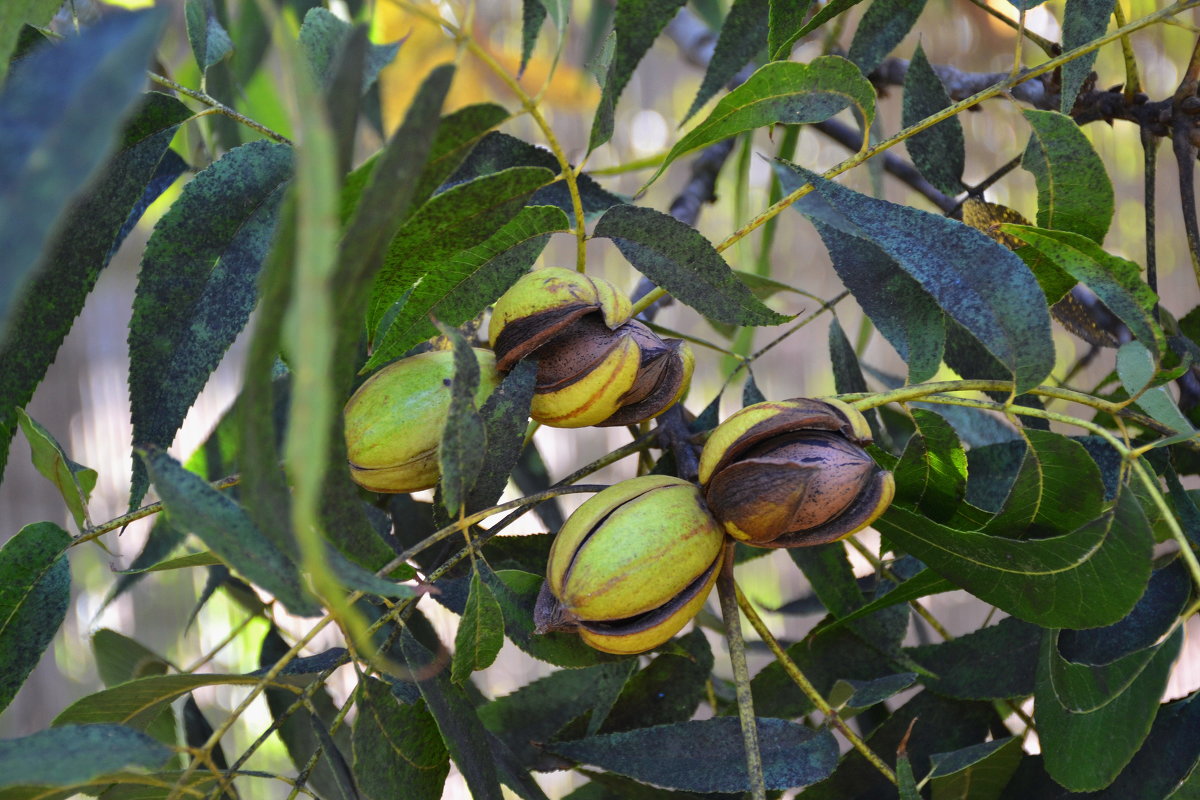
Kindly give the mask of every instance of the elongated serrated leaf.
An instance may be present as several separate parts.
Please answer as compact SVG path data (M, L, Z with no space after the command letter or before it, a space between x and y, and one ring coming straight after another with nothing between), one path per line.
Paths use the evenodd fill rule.
M1067 0L1063 15L1062 47L1064 51L1076 48L1102 36L1105 32L1115 5L1115 0ZM1060 107L1062 114L1069 115L1075 103L1077 96L1093 67L1097 54L1093 51L1072 60L1063 65Z
M389 800L396 797L410 797L414 800L438 800L442 795L444 783L449 770L449 755L433 719L423 701L407 704L400 703L386 685L374 679L366 679L358 704L358 716L353 733L354 772L360 789L370 800Z
M119 725L72 725L40 731L25 737L0 741L0 788L19 786L70 786L84 784L102 776L128 768L155 769L164 766L173 754L171 748L134 729Z
M892 544L913 555L958 586L1013 615L1046 627L1097 627L1117 621L1133 608L1149 580L1152 537L1148 523L1129 491L1119 495L1116 509L1068 534L1037 540L1013 540L970 531L957 531L938 524L896 504L874 525Z
M850 45L847 57L856 64L864 75L870 74L905 37L912 28L925 6L925 0L874 0L861 18ZM911 137L906 144L911 148Z
M1100 800L1122 800L1133 797L1162 797L1174 800L1194 800L1198 787L1196 766L1200 755L1200 737L1195 736L1196 725L1200 723L1200 693L1193 692L1185 698L1160 706L1149 734L1130 762L1111 785L1095 796Z
M546 748L565 757L667 788L703 792L745 792L750 787L743 753L727 744L740 738L739 723L734 717L717 717L706 720L685 722L613 734L603 734L575 741L551 743ZM765 783L768 789L783 789L810 785L827 777L837 764L837 744L828 730L820 733L785 720L759 717L755 721L758 728Z
M93 635L91 643L96 660L97 670L104 685L109 688L138 678L166 674L170 665L159 655L135 640L110 629L100 629Z
M0 371L0 471L2 475L10 440L16 429L15 409L28 403L95 283L100 271L107 265L119 241L138 220L142 212L187 166L167 148L179 123L191 114L180 102L163 94L148 93L125 125L119 147L92 182L87 191L70 205L38 265L11 309L11 322L0 339L0 360L6 367Z
M708 117L674 145L658 169L642 188L642 192L679 156L749 130L777 123L792 124L820 122L853 105L870 126L875 114L875 90L854 64L838 56L821 56L806 64L782 61L769 63L760 68L743 83L720 100Z
M313 715L309 718L322 752L322 757L329 763L333 789L332 800L359 800L359 795L350 766L337 742L333 738L328 726L320 716Z
M609 141L613 135L616 105L635 68L667 24L684 4L686 0L619 0L616 8L614 26L615 36L615 50L604 81L601 96L589 137L588 152Z
M799 27L787 32L781 31L777 38L774 32L775 25L772 21L772 40L778 42L778 46L772 45L772 59L786 59L793 45L801 38L857 4L862 0L832 0L823 6L804 23L804 19L809 2L792 3L785 0L780 5L797 5L799 10L780 16L792 23L803 22Z
M475 484L467 496L467 513L473 513L496 503L502 494L521 455L536 380L537 368L536 362L522 359L509 373L501 384L486 401L480 412L486 430L487 450Z
M719 36L699 90L683 120L684 123L750 62L762 48L767 39L769 24L770 0L734 0L721 26Z
M955 195L964 190L961 178L965 165L965 147L962 125L957 117L952 117L908 138L905 144L914 164L932 184L948 195ZM951 101L941 81L930 65L922 47L918 44L905 77L902 116L902 123L906 128L950 106Z
M593 236L612 239L625 257L632 265L679 300L713 320L740 325L775 325L790 319L764 306L737 277L707 239L693 228L667 214L645 207L622 205L610 209L596 225Z
M768 59L773 60L785 60L789 57L791 48L799 37L798 31L802 28L812 0L769 0L768 27Z
M829 696L830 703L836 708L842 708L855 711L868 708L881 703L913 685L918 677L916 673L908 672L865 681L850 680L838 680Z
M330 546L325 549L324 556L330 571L343 586L372 595L389 598L402 598L413 597L416 593L413 587L401 584L387 578L378 576L372 571L349 559L339 551ZM392 574L398 579L405 579L411 576L411 571L403 567Z
M1109 785L1132 758L1150 731L1173 663L1179 652L1182 640L1182 629L1178 629L1166 641L1152 649L1150 659L1143 659L1143 667L1124 687L1104 704L1084 712L1073 712L1063 706L1055 692L1051 673L1058 658L1053 632L1048 632L1044 640L1035 699L1035 713L1046 769L1057 782L1074 791L1099 790Z
M233 565L245 577L275 595L295 614L311 616L319 612L320 608L305 590L295 565L280 549L256 529L240 506L193 473L189 472L162 450L153 449L143 456L150 477L173 524L195 534L227 563Z
M454 187L434 197L407 221L391 244L385 261L377 276L368 309L367 329L374 336L380 336L380 322L395 303L439 262L486 240L516 216L532 193L553 176L548 170L538 167L514 167Z
M0 5L0 83L2 83L11 60L21 57L21 40L26 30L46 27L62 4L58 0L14 0Z
M213 734L215 730L201 710L193 695L188 695L182 710L182 715L184 727L184 740L188 747L199 748L204 746ZM218 741L211 751L213 764L219 769L228 769L228 763L221 743Z
M569 226L566 215L554 206L527 206L484 242L434 262L417 261L406 265L404 271L411 274L422 273L380 337L363 370L372 370L402 355L420 342L436 334L436 329L428 319L430 315L449 325L461 325L472 319L495 301L532 266L545 247L552 232L566 230Z
M5 269L0 272L0 330L6 335L12 323L12 304L31 269L37 264L67 205L91 180L119 141L119 126L143 89L145 68L158 41L166 15L160 8L136 14L112 15L57 46L42 47L16 65L0 92L0 205L0 241L5 242Z
M306 13L299 34L299 45L318 82L323 85L328 85L333 76L333 69L338 52L354 28L351 24L340 19L324 8L312 8ZM400 41L387 44L369 44L364 61L361 91L365 92L375 81L380 71L394 59L400 47Z
M1195 436L1195 429L1188 418L1184 416L1164 386L1154 386L1147 388L1155 376L1155 358L1140 341L1132 341L1122 345L1117 354L1117 370L1122 383L1131 396L1140 394L1135 402L1153 418L1180 433L1161 441L1166 442L1183 440Z
M469 597L456 633L454 658L452 663L451 680L460 684L469 678L472 672L489 667L494 661L504 641L502 610L490 590L475 572L471 577Z
M1090 288L1119 319L1124 322L1136 339L1157 354L1164 348L1164 335L1154 316L1153 310L1159 299L1142 280L1139 267L1131 261L1110 254L1085 236L1067 231L1042 229L1005 223L1000 229L1017 237L1050 260L1057 267Z
M839 619L827 627L836 627L844 622L851 622L867 615L858 611L872 605L891 595L891 590L874 602L869 602L855 576L845 546L836 542L825 545L789 550L789 556L800 567L821 604L830 614ZM851 629L864 640L885 651L895 648L907 627L907 609L898 609L851 625ZM887 608L895 603L882 603L878 608ZM864 679L872 679L878 676L871 675ZM855 679L862 676L850 675Z
M541 0L523 0L522 7L522 37L521 58L517 76L521 76L528 64L533 52L542 25L547 15L547 10Z
M941 307L1014 374L1018 393L1034 387L1049 373L1055 358L1045 297L1030 271L1011 251L981 233L953 219L861 195L799 167L791 166L801 180L812 183L829 207L822 213L823 222L840 216L839 229L879 247L922 286ZM801 213L814 215L811 205L804 206Z
M97 479L96 471L76 463L69 458L62 447L46 429L26 414L23 410L17 409L18 421L30 445L33 464L40 474L52 483L59 492L80 529L90 525L87 510L87 504Z
M705 696L707 683L711 677L714 659L711 647L702 630L694 629L690 633L677 637L670 648L659 653L650 664L629 677L599 730L603 733L623 732L650 726L679 723L691 719Z
M953 800L969 797L973 800L997 800L1012 776L1022 757L1021 737L1005 737L947 753L938 753L931 756L932 770L930 774L930 783L934 800Z
M443 506L452 518L459 514L483 464L487 444L485 427L475 404L475 396L480 384L480 366L473 350L461 333L453 328L442 326L441 331L452 341L454 356L454 372L451 385L451 396L446 425L438 448L438 463L441 476L440 485Z
M996 624L943 643L907 648L905 652L915 661L937 677L923 676L922 681L932 691L951 698L978 700L994 700L1028 696L1033 692L1043 632L1042 628L1009 616Z
M217 18L212 0L186 0L185 7L188 39L197 64L202 74L210 67L228 57L233 52L233 43L228 34Z
M953 429L942 417L930 411L914 408L911 413L917 431L909 441L894 471L897 498L918 507L933 520L944 522L951 518L965 496L967 481L967 457Z
M25 526L0 549L0 712L8 706L54 637L65 616L70 595L70 571L65 552L72 538L55 523L41 522Z
M251 685L259 683L259 678L249 675L225 674L172 674L145 677L129 681L86 696L74 702L59 714L53 721L54 726L82 724L117 723L141 730L154 719L165 705L199 687L217 685Z
M1085 135L1072 118L1056 112L1027 109L1022 112L1033 128L1030 140L1022 158L1022 166L1033 174L1038 188L1038 206L1037 223L1039 227L1076 233L1101 244L1109 227L1113 212L1113 188L1104 166Z
M820 633L824 634L844 625L895 605L928 596L954 590L955 585L930 570L926 569L901 584L896 588L864 605L830 621L820 629Z
M186 185L182 194L156 226L144 253L130 329L130 389L134 443L167 447L208 378L246 322L257 301L256 281L259 269L271 245L279 202L292 170L292 149L285 145L260 140L232 150ZM131 506L138 505L147 485L139 462L135 462Z

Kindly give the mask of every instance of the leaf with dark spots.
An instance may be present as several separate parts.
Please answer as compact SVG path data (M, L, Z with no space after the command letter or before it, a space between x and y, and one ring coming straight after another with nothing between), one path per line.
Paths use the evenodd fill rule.
M682 122L686 122L695 113L751 61L767 39L769 18L769 0L734 0L720 29L719 37L698 92Z
M961 178L965 165L965 147L962 125L957 117L951 117L910 137L905 144L914 164L929 181L944 193L953 196L964 190ZM905 78L903 103L902 124L908 127L950 106L951 101L941 81L930 65L922 47L918 44ZM871 11L878 7L873 3Z

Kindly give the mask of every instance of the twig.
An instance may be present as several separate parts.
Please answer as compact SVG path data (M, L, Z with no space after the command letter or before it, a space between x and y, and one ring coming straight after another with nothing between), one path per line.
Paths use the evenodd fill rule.
M147 77L153 82L171 89L192 99L209 106L217 112L234 120L276 141L286 144L293 145L292 141L288 138L229 107L204 92L186 87L166 77L147 70Z
M739 602L742 598L735 584L733 572L734 542L730 539L725 546L721 570L716 582L726 631L735 683L736 696L750 788L754 800L765 800L766 794L761 752L758 743L757 727L750 685L750 675L745 654L745 643L742 635L739 611Z

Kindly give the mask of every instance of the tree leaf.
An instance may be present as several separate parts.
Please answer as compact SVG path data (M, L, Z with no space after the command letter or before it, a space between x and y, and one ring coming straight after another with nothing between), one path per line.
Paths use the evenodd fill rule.
M139 678L165 674L170 667L167 661L156 653L135 640L110 629L100 629L92 637L91 643L96 662L97 670L104 685L109 688Z
M669 215L646 207L623 205L608 210L595 227L593 236L612 239L626 259L637 269L680 301L696 309L710 319L737 325L776 325L791 319L766 308L736 276L722 257L698 231Z
M547 15L547 10L541 0L524 0L522 5L523 11L521 59L517 74L518 79L522 76L532 55L542 25Z
M879 247L922 286L946 313L960 323L1015 375L1018 394L1038 384L1054 365L1054 349L1045 297L1029 269L1012 252L981 233L955 220L862 195L794 165L788 165L803 181L812 182L821 198L831 207L824 213L841 218L840 229ZM801 212L813 217L812 205L808 203Z
M944 523L951 518L965 497L967 482L967 457L953 429L940 415L920 408L910 410L917 432L910 438L894 471L897 498L922 510L931 519Z
M81 531L91 525L87 511L87 505L97 480L96 471L72 461L66 454L62 447L45 428L28 416L23 409L17 409L18 421L30 445L33 463L38 472L56 487Z
M1062 47L1064 51L1072 50L1104 35L1115 5L1115 0L1068 0L1063 12ZM1080 90L1092 69L1097 55L1096 50L1067 62L1062 68L1060 111L1065 115L1070 114Z
M1120 800L1131 797L1169 797L1175 800L1188 800L1195 797L1197 761L1200 757L1200 738L1194 735L1195 727L1200 721L1200 694L1194 692L1186 698L1160 706L1149 734L1124 770L1108 788L1096 795L1098 800Z
M1013 540L971 531L956 531L931 521L899 505L894 505L874 525L892 544L924 561L929 567L971 593L1013 615L1047 627L1097 627L1117 621L1133 608L1149 580L1152 532L1137 502L1127 490L1118 497L1116 509L1068 534L1037 540Z
M582 763L592 764L616 773L667 788L703 792L744 792L750 788L742 749L727 746L740 737L739 723L734 717L716 717L611 734L603 734L575 741L551 743L545 746L550 751ZM837 744L829 731L818 733L806 727L780 719L758 717L756 721L767 789L784 789L809 785L826 778L837 764Z
M217 685L255 685L261 680L256 676L232 674L171 674L145 677L129 681L80 698L59 713L52 723L55 727L79 724L117 723L141 730L147 726L167 704L199 687Z
M682 121L686 122L742 69L749 63L762 48L768 34L770 5L768 0L734 0L721 26L716 45L697 94Z
M65 617L70 597L70 571L65 552L72 539L63 529L51 522L41 522L25 526L0 549L0 712L8 706L49 645Z
M389 800L396 797L409 797L413 800L437 800L441 798L446 777L449 771L449 753L423 700L408 704L401 703L384 683L368 678L363 683L358 702L358 717L353 734L354 773L361 791L371 800Z
M1164 385L1146 388L1155 377L1155 358L1141 342L1131 341L1122 345L1117 354L1117 371L1122 383L1131 396L1140 394L1135 402L1154 419L1179 433L1159 441L1159 445L1191 438L1196 432L1189 419L1183 415Z
M1119 319L1124 322L1136 339L1157 354L1162 352L1165 342L1163 332L1154 317L1153 310L1159 299L1141 279L1139 267L1132 262L1106 252L1100 245L1077 233L1047 230L1026 226L1003 224L1000 229L1019 238L1050 260L1057 267L1090 288Z
M487 446L477 480L467 496L466 507L469 514L494 504L500 498L521 455L536 378L537 366L535 361L522 359L505 377L502 383L488 398L480 412L485 427Z
M1103 704L1085 711L1072 711L1062 705L1058 691L1059 681L1053 674L1064 667L1057 649L1055 632L1048 632L1044 640L1035 699L1035 714L1047 772L1059 783L1074 791L1091 791L1101 789L1112 783L1141 746L1151 729L1172 665L1180 650L1182 634L1181 627L1163 643L1150 649L1150 658L1141 660L1142 668ZM1126 658L1140 657L1140 653Z
M169 447L188 410L224 354L244 326L257 301L256 281L260 266L271 245L279 203L292 169L292 149L285 145L259 140L232 150L196 176L156 226L144 252L130 328L130 391L134 443ZM131 508L140 503L147 486L140 462L135 460Z
M821 7L812 17L788 34L785 27L775 36L776 24L773 20L771 26L772 34L771 39L779 44L771 46L773 59L786 59L789 55L792 47L800 38L857 4L862 0L830 0L830 2ZM772 0L773 10L775 5L795 5L799 7L793 12L789 11L779 15L781 23L788 22L790 26L802 22L808 9L809 2L794 3L787 0Z
M1030 140L1022 158L1022 166L1033 174L1038 190L1037 227L1077 233L1100 244L1109 228L1113 213L1113 188L1104 166L1085 135L1073 119L1057 112L1027 109L1022 112L1033 128Z
M188 38L194 57L202 75L213 65L223 60L233 52L233 44L227 32L217 18L212 0L186 0L185 11Z
M160 8L140 13L111 15L59 45L42 47L15 65L0 94L0 202L0 241L6 242L5 269L0 272L0 330L6 334L12 322L12 302L29 272L38 262L68 203L88 185L119 140L119 126L145 86L144 70L158 42L166 15Z
M353 29L353 25L336 17L333 13L323 8L310 8L304 17L299 36L300 48L309 64L318 83L327 87L333 78L336 56ZM393 61L402 43L398 41L386 44L370 44L364 60L361 90L364 94L375 81L380 71Z
M644 192L672 162L680 156L750 130L777 123L790 124L821 122L852 106L863 116L868 127L875 116L875 90L854 64L839 56L820 56L808 64L786 61L771 62L759 68L742 84L728 93L717 104L707 118L674 145L660 166L638 193Z
M552 232L569 229L568 217L554 206L527 206L484 242L437 261L426 261L418 257L401 268L404 275L413 276L415 284L376 342L375 348L363 369L369 371L400 357L417 344L437 334L436 328L428 319L430 315L449 325L461 325L471 320L496 300L531 267L546 246Z
M356 800L360 797L350 767L338 744L334 740L327 725L320 716L310 715L309 720L322 749L322 756L327 759L330 769L334 792L332 796L335 800Z
M441 477L440 486L442 505L451 517L458 517L483 464L487 444L484 424L476 408L474 399L480 385L480 367L474 351L460 332L453 328L440 326L442 333L449 338L453 346L454 364L450 403L447 413L447 421L438 449L438 463Z
M615 15L615 50L602 86L602 93L589 136L588 153L609 141L613 135L616 104L637 65L666 25L687 0L618 0Z
M258 531L239 505L193 473L189 472L163 451L154 448L143 455L148 472L163 503L174 524L195 534L228 564L233 565L243 575L280 599L292 613L302 616L314 616L321 608L308 594L292 561L277 546Z
M849 49L847 57L858 66L863 75L869 75L884 59L909 33L925 6L925 0L874 0L860 20ZM911 148L911 137L905 144Z
M2 84L11 59L21 58L21 38L28 30L47 26L61 5L60 0L13 0L8 3L0 4L0 84Z
M933 754L931 758L932 770L930 774L930 783L934 800L952 800L969 797L973 800L997 800L1014 773L1022 757L1021 737L1006 737L975 745L952 752Z
M119 725L70 725L41 731L21 738L0 740L0 788L19 786L69 786L88 783L99 777L128 768L156 769L165 765L173 755L172 749L139 731Z
M956 195L965 189L961 180L965 164L965 146L962 125L956 115L908 138L905 145L914 164L931 183L947 195ZM905 76L902 116L902 125L908 127L950 106L952 102L939 78L930 65L919 42Z
M768 60L785 60L789 58L792 46L799 38L799 32L803 27L805 18L812 0L769 0L768 27Z
M502 612L498 602L485 583L480 580L478 573L473 573L470 582L470 591L465 609L457 629L451 675L452 682L461 684L475 671L485 669L493 663L504 641Z
M9 442L16 429L15 409L28 403L96 281L126 233L134 226L144 210L187 166L167 148L178 126L191 112L178 101L160 93L146 93L139 109L127 120L120 145L83 194L70 205L38 265L11 308L11 321L0 339L0 400L0 475L6 460Z
M932 691L951 698L977 700L995 700L1029 696L1033 694L1043 629L1014 617L1008 617L994 625L977 630L955 639L937 644L906 648L907 656L937 677L924 676L921 681Z
M889 607L935 594L952 591L957 587L931 570L925 569L913 577L905 581L894 589L862 606L834 619L828 624L822 626L817 633L824 634L844 625Z
M843 718L859 711L881 703L913 685L918 677L916 673L908 672L865 681L849 680L838 680L829 696L830 703L836 708L843 710Z
M599 730L604 733L623 732L656 725L680 723L692 718L705 695L712 673L714 658L711 647L703 632L697 628L675 639L672 646L656 655L649 665L629 677Z
M878 586L889 589L876 602L868 602L855 576L844 545L840 541L821 546L791 549L788 554L801 569L824 607L835 617L839 618L833 626L858 620L870 613L859 613L864 607L873 606L895 592L889 583ZM851 629L866 642L873 644L882 651L892 651L898 644L908 626L907 608L851 624ZM884 602L877 607L881 609L893 606L895 602Z

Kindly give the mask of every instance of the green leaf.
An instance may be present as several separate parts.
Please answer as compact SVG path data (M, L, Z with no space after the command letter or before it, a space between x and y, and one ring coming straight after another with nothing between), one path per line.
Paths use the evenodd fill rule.
M318 83L327 87L333 77L337 54L353 30L353 25L340 19L325 8L312 8L306 13L299 34L299 45ZM375 81L380 71L393 61L402 43L394 42L387 44L370 44L364 60L361 91L365 93Z
M144 71L157 44L166 16L161 8L141 13L112 15L87 28L83 34L53 46L41 47L14 67L0 94L0 187L0 241L5 242L5 269L0 272L0 331L8 338L14 299L61 224L62 213L96 175L119 141L119 129L146 84ZM14 17L24 12L41 14L40 10L19 2ZM13 20L6 8L0 21Z
M70 596L70 571L65 552L72 538L55 523L41 522L25 526L0 549L0 712L8 706L49 645L65 617Z
M185 4L185 13L188 39L197 64L202 75L210 67L228 57L233 52L233 44L227 32L217 18L212 0L187 0Z
M933 800L961 800L968 797L972 800L997 800L1014 773L1022 757L1021 737L1007 737L975 745L948 753L939 753L931 756L932 769L930 780Z
M20 37L29 27L42 28L48 25L61 5L61 0L13 0L0 5L0 84L2 84L10 63L10 58L20 57Z
M947 697L971 700L994 700L1024 697L1033 693L1043 629L1014 617L1008 617L998 623L942 643L908 648L904 651L913 660L937 677L924 676L921 681L932 691Z
M1064 51L1072 50L1103 36L1115 6L1115 0L1067 0L1063 15L1062 47ZM1062 68L1060 110L1065 116L1070 114L1080 90L1092 69L1097 55L1096 50L1067 62Z
M614 128L616 105L635 68L670 20L684 4L686 0L618 0L615 14L614 29L616 38L615 50L602 86L602 93L589 137L588 153L611 139Z
M77 525L81 530L91 526L87 511L87 504L96 485L97 475L96 471L72 461L66 454L62 447L45 428L27 415L23 409L17 409L18 421L30 445L33 464L40 474L54 485L64 500Z
M354 771L360 791L371 800L387 800L398 797L408 797L414 800L438 800L442 796L444 784L449 771L449 755L434 721L423 700L408 704L401 703L384 683L368 677L362 684L357 706L358 714L353 736Z
M466 606L457 629L451 675L451 681L461 684L475 671L485 669L493 663L504 641L502 612L499 604L485 583L480 580L478 573L473 573L470 582L470 590Z
M80 724L117 723L143 730L167 704L199 687L217 685L256 685L261 678L251 675L223 674L172 674L137 678L86 696L77 700L60 713L52 723L55 727Z
M520 65L517 74L518 79L522 76L532 55L542 25L547 15L546 6L539 0L523 0L522 44Z
M833 620L828 624L820 627L817 634L821 635L886 608L920 598L953 590L957 587L931 570L925 569L902 583L896 588L868 603Z
M769 0L768 27L768 60L788 60L793 45L798 39L812 0Z
M881 583L878 588L890 590L869 604L855 576L844 545L838 541L825 545L788 550L790 558L800 567L821 603L833 616L841 618L833 626L861 618L871 612L860 613L861 608L874 606L893 594L890 582ZM851 625L851 629L865 641L884 651L895 649L908 626L907 609L902 609ZM880 609L896 604L892 602L882 602Z
M546 747L551 752L665 788L702 792L743 792L749 789L746 761L740 747L729 747L740 738L739 721L732 717L717 717L612 734L603 734L574 741L549 743ZM779 719L759 717L756 721L767 789L784 789L809 785L827 777L837 764L837 744L829 731L818 733L800 725Z
M435 196L409 218L391 243L385 261L376 278L368 311L367 330L375 337L381 336L380 323L395 303L423 277L454 254L484 242L518 214L531 194L551 179L551 171L538 167L513 167L451 188Z
M898 754L895 770L897 778L899 795L900 800L922 800L922 796L917 786L909 757L906 751Z
M916 428L914 436L910 438L894 471L897 499L917 507L931 519L944 523L951 518L965 497L967 482L967 459L954 429L939 414L913 407L910 412Z
M194 178L156 226L144 252L130 328L130 393L134 444L169 447L186 414L224 354L245 325L257 301L256 283L259 269L271 245L279 203L292 170L292 148L261 140L234 149ZM135 461L130 506L136 506L144 495L147 483L140 462Z
M1047 627L1096 627L1113 623L1132 610L1149 580L1153 536L1141 509L1129 491L1120 493L1114 510L1068 534L1037 540L1013 540L972 531L957 531L933 522L899 505L893 505L874 525L893 545L919 558L932 569L979 598L1025 620Z
M770 310L739 280L722 257L698 231L669 215L646 207L619 205L606 212L594 229L594 237L611 238L628 261L657 285L665 289L675 298L699 311L711 320L739 325L777 325L791 318Z
M857 4L862 0L832 0L823 6L809 19L798 27L794 27L796 23L802 23L810 4L806 0L797 3L793 0L772 0L772 13L777 5L795 5L797 9L784 12L779 15L779 33L775 34L777 27L773 13L771 24L771 41L779 44L771 44L772 59L788 59L791 48L799 39ZM787 32L790 27L792 32Z
M486 431L487 449L475 484L467 496L466 507L469 514L495 504L502 494L521 455L536 381L537 363L523 358L505 377L500 386L490 395L480 412Z
M1113 188L1104 166L1085 135L1073 119L1057 112L1026 109L1023 113L1033 129L1029 143L1022 157L1022 166L1034 175L1038 191L1037 227L1076 233L1102 244L1113 215Z
M1149 734L1128 765L1108 788L1094 796L1099 800L1122 800L1133 797L1168 797L1172 800L1194 800L1197 787L1197 762L1200 757L1200 737L1195 736L1196 725L1200 723L1200 693L1193 692L1188 697L1160 706Z
M1074 791L1094 791L1110 785L1141 746L1151 729L1173 663L1181 647L1183 629L1178 629L1165 642L1150 649L1148 653L1134 653L1102 670L1064 662L1058 651L1056 632L1048 632L1044 640L1035 699L1035 715L1047 771L1059 783ZM1104 689L1103 702L1081 710L1073 710L1062 703L1064 673L1082 669ZM1125 670L1127 658L1139 662L1131 675ZM1117 679L1119 685L1110 687L1104 685L1109 678Z
M487 445L485 428L475 404L475 398L480 382L480 366L473 349L457 329L440 325L441 332L449 338L453 346L454 362L454 373L451 385L451 399L447 414L448 423L444 429L438 449L438 463L441 476L440 487L442 504L451 517L458 517L483 464Z
M0 788L19 786L59 786L66 787L88 783L102 776L129 768L153 770L164 766L173 755L172 749L139 731L119 725L70 725L41 731L21 738L0 740Z
M369 371L400 357L417 344L435 335L437 330L429 320L430 315L449 325L461 325L471 320L493 303L532 266L547 244L551 233L569 229L568 217L554 206L527 206L484 242L436 261L427 261L418 257L403 266L396 282L412 278L415 283L376 342L375 348L363 369Z
M1035 386L1050 372L1054 362L1054 349L1045 297L1032 274L1012 251L970 227L940 215L867 197L801 168L789 165L801 180L813 183L820 198L803 204L800 210L807 215L839 220L839 229L879 247L928 292L945 312L965 327L988 351L1014 373L1018 394ZM979 270L980 263L989 265L986 271Z
M149 474L173 524L196 535L228 564L232 565L243 575L280 599L292 613L303 616L319 614L320 606L307 594L294 563L277 546L258 531L239 505L160 450L154 448L142 455Z
M910 137L905 144L914 164L933 185L948 195L953 196L963 191L962 175L965 165L965 146L962 125L956 115ZM905 77L902 117L902 125L908 127L950 106L952 102L939 78L929 63L922 46L918 44Z
M1196 432L1189 419L1183 415L1165 386L1154 386L1147 388L1154 379L1156 372L1155 358L1140 341L1130 341L1121 346L1117 354L1117 371L1123 385L1130 396L1137 396L1136 404L1154 419L1179 433L1161 440L1156 444L1161 445L1192 438Z
M843 717L881 703L913 685L918 677L916 673L908 672L865 681L852 680L838 680L829 696L830 703L836 708L843 709Z
M821 122L852 106L863 116L869 127L875 116L875 90L854 64L839 56L820 56L808 64L786 61L771 62L759 68L743 83L720 100L708 117L674 145L662 163L639 192L644 192L673 161L680 156L750 130L778 123L789 124Z
M828 338L829 352L836 390L839 394L867 392L867 385L856 354L836 316L831 322ZM877 410L871 408L865 414L874 439L882 445L889 446L890 440L881 426Z
M742 69L755 57L767 39L769 24L769 0L734 0L720 28L718 39L699 90L682 122L686 122Z
M1000 229L1026 242L1063 271L1090 288L1119 319L1126 324L1135 338L1156 353L1162 352L1164 345L1164 335L1152 312L1159 299L1142 280L1139 267L1128 260L1109 254L1099 245L1080 234L1063 231L1055 231L1004 223Z
M649 665L629 677L599 730L604 733L627 731L650 726L683 722L692 718L706 694L714 663L713 651L703 632L697 628L675 639L654 658Z
M165 674L170 667L167 661L156 653L130 637L109 629L100 629L93 636L91 642L98 672L104 685L109 688L139 678Z
M925 0L874 0L859 22L850 45L847 57L858 66L863 75L868 75L879 66L882 62L909 33L925 6ZM911 150L912 138L905 143ZM913 65L910 61L910 74Z

